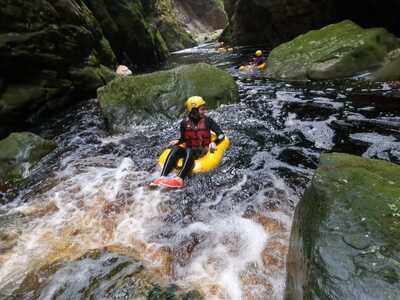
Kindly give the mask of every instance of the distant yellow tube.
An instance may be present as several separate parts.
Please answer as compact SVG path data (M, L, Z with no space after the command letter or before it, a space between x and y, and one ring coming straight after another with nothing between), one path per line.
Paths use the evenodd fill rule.
M217 149L213 152L209 151L203 156L196 160L195 159L195 164L192 173L205 173L210 171L218 167L221 162L225 152L230 146L230 140L226 137L217 145ZM163 167L170 152L172 148L167 148L161 155L159 159L159 163L161 167ZM177 170L178 169L182 168L183 164L183 159L179 159L177 166ZM216 139L215 133L212 133L212 140ZM181 143L180 147L185 147L185 145Z
M242 65L239 67L239 71L242 72L253 72L258 70L259 71L265 71L267 67L267 63L265 62L262 64L257 66L249 64L250 65Z

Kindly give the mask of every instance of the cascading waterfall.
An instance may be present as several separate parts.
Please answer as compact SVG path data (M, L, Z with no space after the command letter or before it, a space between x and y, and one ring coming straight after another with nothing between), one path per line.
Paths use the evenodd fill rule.
M147 124L131 127L128 133L110 136L105 130L95 100L79 105L63 116L59 116L36 129L41 134L55 139L60 147L33 171L34 183L10 202L0 207L0 225L9 243L0 247L0 298L76 299L95 295L97 299L118 299L122 289L128 298L140 298L138 292L117 283L138 271L139 265L145 268L163 284L176 284L182 289L196 289L202 292L206 299L282 299L285 282L285 258L288 248L291 219L294 207L311 177L321 151L348 148L348 143L339 140L332 124L351 115L359 120L387 118L382 112L370 117L361 114L365 106L353 107L349 98L352 91L343 90L338 82L323 86L311 84L297 85L271 81L258 74L240 74L235 66L254 50L243 49L228 55L215 53L212 44L176 53L176 62L204 60L226 69L234 75L240 88L241 103L223 106L209 113L221 126L233 142L219 170L208 174L196 175L189 180L187 189L175 191L150 189L147 184L158 175L156 160L168 141L176 136L178 121L149 120ZM384 134L372 126L368 135L358 134L359 139L365 137L377 144L384 139ZM392 92L392 87L383 86L362 93L386 94ZM96 250L107 251L97 262L89 253ZM398 111L394 110L389 118L400 121ZM112 262L122 263L119 268L111 269ZM102 283L93 284L93 278Z

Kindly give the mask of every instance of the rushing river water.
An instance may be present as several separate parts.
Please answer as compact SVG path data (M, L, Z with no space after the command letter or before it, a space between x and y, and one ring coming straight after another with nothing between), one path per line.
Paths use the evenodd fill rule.
M285 258L288 249L291 220L295 206L311 178L322 151L339 151L400 162L400 91L394 84L367 85L360 79L343 82L311 82L299 84L269 80L259 73L241 74L236 67L252 55L254 49L242 48L227 54L217 53L210 44L176 53L170 61L171 65L191 62L206 61L228 71L235 77L240 91L240 103L224 106L209 112L233 142L220 168L211 173L193 176L183 190L151 190L147 184L160 173L156 161L168 141L176 137L179 121L152 120L140 126L134 126L124 135L111 135L107 133L95 99L78 105L68 111L49 120L34 130L42 136L54 139L59 145L58 149L47 157L32 172L33 183L24 190L1 194L0 219L0 299L167 299L173 299L174 291L198 290L208 299L282 299L285 282ZM147 275L137 275L146 269ZM149 285L152 293L145 292ZM195 298L187 294L184 299Z

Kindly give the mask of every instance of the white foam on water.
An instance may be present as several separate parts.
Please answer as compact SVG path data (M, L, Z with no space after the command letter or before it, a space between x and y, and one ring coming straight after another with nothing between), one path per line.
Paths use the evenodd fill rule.
M160 212L157 207L160 202L168 197L143 187L143 182L152 174L134 170L132 160L124 157L116 167L100 167L82 166L85 164L70 165L59 173L60 183L37 200L13 209L13 213L19 212L23 214L34 212L40 201L52 202L56 209L43 216L39 216L30 223L28 228L24 229L11 255L2 265L0 271L0 289L13 286L13 283L18 284L29 271L36 270L45 264L52 262L50 257L61 258L69 258L82 254L91 249L100 249L109 244L116 243L124 243L129 247L130 236L135 236L140 239L145 239L154 226L161 226L159 218ZM59 252L65 251L65 255Z
M262 226L251 220L237 216L232 216L221 219L214 219L211 223L198 224L192 224L191 228L186 229L180 233L189 234L195 232L205 236L207 240L203 242L202 249L199 253L195 253L188 265L176 268L177 276L184 285L190 283L190 285L199 286L210 284L218 285L222 287L225 295L225 299L231 299L236 300L242 299L242 289L240 275L251 263L262 265L261 254L269 237Z
M28 272L37 270L60 259L74 260L91 249L101 249L109 245L121 245L135 248L135 242L144 243L153 249L165 246L150 240L152 236L162 231L166 224L163 218L171 213L172 208L167 203L173 193L164 193L157 190L149 190L147 183L157 175L137 170L132 159L126 158L117 160L113 157L102 156L76 159L69 156L63 163L64 168L56 174L58 184L48 191L20 207L13 209L12 213L32 214L33 218L28 227L24 229L12 253L2 265L0 271L0 289L11 291L13 286L19 284ZM190 288L206 284L219 286L225 299L243 299L243 284L241 276L252 264L261 270L264 268L261 255L270 237L269 233L256 221L242 217L243 205L234 205L229 203L244 188L249 179L258 175L250 170L244 170L241 180L231 187L225 189L213 200L203 204L204 209L196 222L186 227L173 226L174 236L167 246L174 247L193 234L199 234L204 238L194 250L184 266L175 265L175 274L179 284ZM282 292L283 274L278 274L274 277L268 279L276 293ZM56 209L35 217L33 212L43 203L52 204ZM217 205L222 202L229 206L220 216L217 211L207 209L211 205ZM270 179L275 187L285 188L283 182L271 174ZM265 199L262 194L266 189L262 188L254 197L254 202L262 203ZM274 218L284 218L284 213ZM146 259L146 252L142 258Z

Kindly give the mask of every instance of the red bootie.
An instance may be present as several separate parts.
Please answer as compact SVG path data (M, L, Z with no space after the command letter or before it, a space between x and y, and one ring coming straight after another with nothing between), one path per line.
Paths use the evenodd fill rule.
M185 185L183 179L179 177L174 177L176 178L167 178L160 180L159 186L160 185L172 188L178 188L176 189L183 188Z
M150 183L150 186L159 186L161 185L161 181L167 179L164 177L160 177L154 180Z

